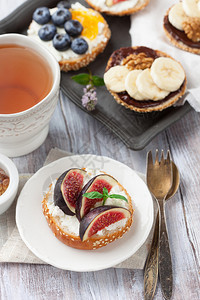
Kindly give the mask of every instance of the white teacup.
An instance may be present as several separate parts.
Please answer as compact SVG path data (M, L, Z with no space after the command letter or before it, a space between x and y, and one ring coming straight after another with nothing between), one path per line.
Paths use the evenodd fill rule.
M49 130L49 122L57 104L60 82L60 68L58 63L49 51L41 46L40 44L26 36L18 34L5 34L0 36L0 45L5 44L15 44L27 47L35 51L45 59L51 70L53 75L53 84L51 89L47 96L38 103L27 110L16 113L8 114L0 114L0 153L4 154L10 157L14 157L28 154L40 146L46 138Z

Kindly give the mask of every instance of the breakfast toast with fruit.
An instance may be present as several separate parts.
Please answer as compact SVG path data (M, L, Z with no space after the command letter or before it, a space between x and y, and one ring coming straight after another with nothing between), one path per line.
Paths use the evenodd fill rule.
M114 178L104 172L97 170L72 168L60 175L56 182L51 184L48 191L45 195L42 202L43 212L50 228L58 239L65 244L71 247L86 250L93 250L105 246L110 243L123 236L131 228L133 211L131 198L123 186Z
M172 44L181 49L196 54L200 54L200 1L192 0L184 0L175 4L167 11L165 16L163 25L165 33L168 38Z
M77 70L87 65L96 58L96 56L104 50L110 38L111 33L107 23L100 13L97 12L92 9L88 9L77 2L71 5L67 2L61 0L56 8L50 9L46 7L38 7L33 14L33 20L30 25L27 33L29 37L34 39L41 43L52 53L59 63L62 71Z
M107 14L114 15L122 16L125 15L129 15L137 12L144 8L146 6L147 6L150 0L86 0L87 3L96 10Z
M185 72L180 63L167 54L158 50L154 50L150 48L139 46L135 47L126 47L116 50L111 56L108 61L104 76L105 85L116 101L125 107L138 112L147 112L160 111L175 104L186 91L186 81L187 83Z

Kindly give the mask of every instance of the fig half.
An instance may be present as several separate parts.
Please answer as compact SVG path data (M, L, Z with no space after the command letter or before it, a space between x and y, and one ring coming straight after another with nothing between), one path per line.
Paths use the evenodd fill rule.
M108 226L125 218L127 218L127 219L131 217L131 212L127 209L121 207L108 205L110 206L104 205L106 206L103 206L97 207L93 209L86 215L83 218L80 222L80 229L79 234L82 241L84 241L88 239L97 233L98 231L103 229Z
M84 176L86 175L86 171L85 171L81 169L73 168L75 169L70 169L63 173L58 179L55 186L54 193L54 204L58 206L65 214L70 215L74 215L75 213L76 202L79 195L82 189L84 180Z
M89 181L83 188L77 200L76 213L76 215L79 221L89 212L91 208L95 208L94 207L97 202L101 202L104 200L98 198L94 199L90 199L86 197L83 197L83 194L95 191L101 193L103 193L103 189L104 187L108 190L108 194L114 185L118 184L117 180L112 177L112 176L106 174L102 174L96 176Z

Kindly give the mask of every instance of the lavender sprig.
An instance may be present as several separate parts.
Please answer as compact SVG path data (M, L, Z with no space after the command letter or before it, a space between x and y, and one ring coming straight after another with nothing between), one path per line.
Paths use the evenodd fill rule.
M82 99L82 104L88 111L92 111L94 110L98 100L97 97L96 88L94 87L90 84L86 86L87 87L83 89L84 94L83 95L81 101Z
M97 97L96 89L95 87L104 85L104 79L94 75L93 76L90 70L88 70L89 74L86 73L82 73L71 77L74 81L82 85L83 85L87 86L83 89L83 95L81 99L82 100L82 104L88 111L92 111L94 110L98 100Z

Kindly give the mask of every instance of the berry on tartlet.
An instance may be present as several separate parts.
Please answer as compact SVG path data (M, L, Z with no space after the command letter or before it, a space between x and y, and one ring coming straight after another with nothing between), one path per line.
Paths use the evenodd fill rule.
M168 10L164 18L164 22L163 26L166 35L172 44L181 49L195 54L200 54L200 1L192 0L184 0L175 4Z
M62 0L55 8L51 9L44 7L36 9L33 15L33 20L30 25L28 31L28 36L42 43L54 56L59 62L61 70L65 71L76 70L87 65L96 58L96 56L104 50L110 38L111 33L107 23L100 13L97 12L92 9L87 8L83 6L78 2L70 6L68 2Z
M72 18L72 14L71 13L68 9L62 8L58 8L55 13L53 13L51 18L54 25L59 27L63 27L65 23L66 22Z
M43 25L40 29L39 28L38 35L42 41L51 41L55 35L57 31L56 27L54 26L56 25L50 24L47 24Z
M71 8L71 5L69 1L60 1L59 3L58 1L57 7L60 8L62 7L67 9Z
M51 20L51 16L48 8L46 7L41 7L39 8L38 8L34 11L33 16L33 20L38 23L38 24L43 25L47 23Z
M104 81L107 88L117 102L125 107L138 112L147 112L160 111L176 103L185 92L186 88L186 78L184 70L181 64L165 53L158 50L154 50L149 48L140 46L141 47L127 47L121 48L113 53L108 61L104 76Z
M86 0L87 3L96 10L107 14L121 16L125 15L129 15L137 12L144 8L146 6L147 6L150 0Z

